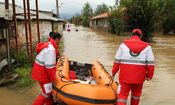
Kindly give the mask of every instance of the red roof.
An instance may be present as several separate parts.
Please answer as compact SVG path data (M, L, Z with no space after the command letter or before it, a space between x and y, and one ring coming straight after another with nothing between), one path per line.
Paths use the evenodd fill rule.
M103 14L95 16L96 17L91 18L91 20L103 18L107 18L108 17L108 13L103 13Z

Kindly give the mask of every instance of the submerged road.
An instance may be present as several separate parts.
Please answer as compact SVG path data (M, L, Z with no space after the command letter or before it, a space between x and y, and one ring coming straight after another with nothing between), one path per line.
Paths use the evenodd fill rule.
M75 31L73 25L72 27L72 31L69 32L65 31L63 33L63 39L64 45L63 43L64 48L62 54L63 55L67 56L71 60L72 60L84 63L89 63L94 61L98 61L102 63L109 73L111 74L115 54L123 40L126 40L130 38L130 36L118 36L107 33L101 32L95 32L87 28L79 27L79 31L77 32ZM157 36L153 38L156 43L151 43L155 58L155 74L153 80L149 82L145 82L142 95L141 98L140 105L175 105L175 50L175 36L171 36L155 35ZM24 92L17 92L12 89L8 89L4 87L0 87L0 105L31 105L34 100L35 100L39 93L38 91L40 90L38 85L35 86L29 89ZM118 73L116 76L116 81L118 81Z
M146 81L144 85L143 92L141 98L140 105L175 105L175 36L170 36L156 35L154 38L155 43L151 43L155 58L155 74L153 80L148 82ZM80 27L78 33L74 30L70 32L65 31L64 34L63 38L64 42L64 50L63 55L69 56L70 60L73 60L81 62L86 62L91 63L89 62L97 61L101 62L111 75L114 58L114 57L119 46L122 42L122 40L126 40L130 38L130 36L118 36L107 33L101 32L94 32L91 30L86 28ZM116 82L118 79L118 75L116 75Z

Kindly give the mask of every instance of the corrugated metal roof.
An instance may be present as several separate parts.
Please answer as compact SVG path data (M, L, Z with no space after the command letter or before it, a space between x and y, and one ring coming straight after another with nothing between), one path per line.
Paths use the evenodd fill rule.
M49 13L51 12L48 12L48 16L46 13L39 12L39 20L44 20L59 21L64 21L62 19L50 16ZM4 9L5 11L4 7L5 9L4 3L0 3L0 18L5 18L5 12ZM16 6L16 11L17 15L19 13L24 13L24 9L22 7L18 6ZM17 16L17 20L18 19L24 20L24 16ZM36 11L31 10L31 12L30 10L31 14L35 15L36 13ZM9 5L9 10L13 13L12 9L12 5ZM31 20L35 20L36 18L36 16L31 16Z
M107 18L108 17L108 13L103 13L103 14L95 16L96 17L91 18L91 20L93 20L103 18Z

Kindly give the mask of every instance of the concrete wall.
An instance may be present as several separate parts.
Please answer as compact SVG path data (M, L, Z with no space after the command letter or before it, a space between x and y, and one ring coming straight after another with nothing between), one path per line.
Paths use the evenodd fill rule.
M53 22L54 30L54 32L59 32L61 35L63 31L63 22Z
M103 18L101 19L91 20L90 23L90 27L93 29L103 31L108 31L108 23L107 18Z
M39 23L40 23L39 27L40 25L40 36L41 42L48 38L49 36L49 34L52 30L52 21L42 20L41 22L41 19ZM18 26L18 43L19 47L21 47L25 45L26 43L25 25L24 21L19 21L17 22ZM31 26L32 36L32 40L34 43L38 41L37 26L36 21L31 21ZM63 29L62 22L54 22L54 28L55 32L59 32L62 33ZM15 38L12 38L10 41L10 47L15 48L16 46L15 47L16 43ZM5 49L4 49L4 44L7 44L3 42L0 44L3 45L2 48L0 45L0 51L3 50L7 50ZM29 40L29 29L28 31L28 42ZM12 23L9 24L12 25L13 25L13 21Z
M23 46L26 42L25 26L25 25L24 21L21 21L17 23L18 25L18 43L19 47ZM47 37L49 36L49 32L52 31L52 27L51 22L47 21L40 21L40 37L41 41L42 39ZM36 21L31 21L31 30L32 40L33 42L37 42L38 40L37 30L37 26ZM10 47L16 48L15 47L15 43L16 45L15 39L13 39L9 42L12 42L10 43ZM29 40L29 29L28 31L28 42ZM12 22L11 24L13 24Z
M6 50L6 39L0 39L0 52L5 52Z
M1 52L5 52L6 50L6 43L6 39L3 38L7 37L5 35L5 20L0 18L0 50ZM4 49L5 49L5 50L1 50Z

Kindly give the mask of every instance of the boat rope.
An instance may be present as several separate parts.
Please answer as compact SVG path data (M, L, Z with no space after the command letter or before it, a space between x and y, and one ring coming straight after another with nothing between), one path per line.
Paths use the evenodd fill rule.
M113 81L112 77L107 71L104 67L99 61L98 63L100 66L101 64L101 69L105 69L103 70L109 75L110 79L109 83L105 84L106 86L110 86L108 85L113 84L114 79Z
M62 82L64 82L68 83L60 87L60 92L61 90L61 89L68 85L77 83L73 81L65 81L62 79L66 77L61 74L62 70L58 69L58 70L55 71L59 71L58 75L61 79ZM59 92L56 92L56 97L58 93Z
M101 69L105 69L103 70L110 76L110 80L109 83L105 84L106 86L110 86L112 89L115 95L115 104L114 105L116 104L117 100L117 94L112 86L112 85L114 81L114 79L112 77L107 71L104 67L100 62L97 63L101 65ZM118 85L118 84L117 83L117 85Z

